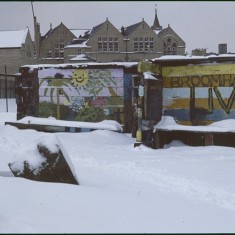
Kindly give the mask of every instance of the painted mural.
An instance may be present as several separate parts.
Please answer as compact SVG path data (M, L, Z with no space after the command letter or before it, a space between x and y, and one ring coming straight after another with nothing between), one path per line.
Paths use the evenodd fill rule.
M163 81L163 110L164 115L170 115L176 117L183 124L190 124L194 125L203 124L208 124L212 122L231 118L235 118L235 64L206 64L202 65L193 65L169 67L162 67Z
M39 84L39 116L44 117L52 116L64 120L89 121L99 121L107 119L116 120L122 123L123 122L124 98L123 73L123 69L85 69L81 68L75 69L67 69L50 68L46 69L38 70Z

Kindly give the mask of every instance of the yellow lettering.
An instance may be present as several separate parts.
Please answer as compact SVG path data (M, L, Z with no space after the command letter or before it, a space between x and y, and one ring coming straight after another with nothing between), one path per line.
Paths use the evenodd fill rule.
M208 75L202 75L201 80L202 86L205 87L211 87L212 85L211 77Z
M180 82L180 77L175 77L171 78L170 82L170 86L173 87L181 87Z
M191 83L193 87L198 87L200 83L200 77L197 75L195 75L191 77Z

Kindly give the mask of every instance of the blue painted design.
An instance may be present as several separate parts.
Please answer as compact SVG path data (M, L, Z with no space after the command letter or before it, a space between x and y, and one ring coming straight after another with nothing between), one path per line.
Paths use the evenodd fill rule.
M214 121L219 121L227 119L235 119L235 110L230 110L232 111L228 114L227 114L222 110L218 109L214 109L216 110L213 110L213 113L209 113L205 114L206 113L200 113L200 111L195 111L197 112L197 116L194 118L196 122L197 121L211 121L216 122ZM163 111L163 115L171 116L176 118L177 120L182 121L192 121L190 118L190 110L186 109L175 109L171 110L165 110Z
M126 102L131 99L132 92L131 87L132 78L132 74L124 74L124 102Z

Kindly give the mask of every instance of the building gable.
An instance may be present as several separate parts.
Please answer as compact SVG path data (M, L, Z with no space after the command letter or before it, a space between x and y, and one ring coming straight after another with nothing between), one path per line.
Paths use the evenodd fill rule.
M132 38L138 35L142 35L142 37L145 37L147 35L156 38L156 40L160 42L161 41L157 34L155 33L154 32L148 24L143 19L142 21L136 24L129 26L124 29L125 34L128 38Z
M159 32L158 35L163 41L163 53L167 55L185 55L185 43L175 32L170 26L169 24L168 27Z
M179 36L170 26L169 24L167 28L165 28L158 33L158 35L163 41L166 37L170 36L173 37L177 40L180 45L185 45L185 43Z
M142 21L136 24L129 26L124 29L125 36L130 40L129 47L130 50L136 52L144 52L157 53L161 53L162 49L163 42L159 37L143 19Z
M88 46L92 47L92 51L97 52L108 52L108 51L112 52L116 52L122 50L121 48L123 43L123 36L119 31L119 30L115 28L111 22L110 22L107 17L106 21L92 28L92 29L89 33L89 35L87 43Z
M43 36L43 42L42 40L41 45L45 44L48 41L56 35L60 37L61 38L62 38L66 35L70 35L73 38L77 37L61 22L60 25L59 25L53 29L51 29L47 32L45 36Z
M108 19L107 17L106 21L92 28L92 30L90 32L90 37L93 37L99 35L103 35L105 36L113 34L122 37L122 35L113 25Z
M44 59L47 58L47 59L56 58L63 58L64 56L64 47L73 40L73 39L77 37L62 23L61 24L54 28L55 29L50 29L47 33L43 38L44 38L41 44L40 49L40 57Z

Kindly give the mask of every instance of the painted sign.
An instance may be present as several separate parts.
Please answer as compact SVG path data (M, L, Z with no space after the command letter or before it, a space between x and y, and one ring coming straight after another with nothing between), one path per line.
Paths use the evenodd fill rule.
M181 123L190 124L206 124L228 118L235 118L235 64L205 64L201 65L171 66L162 67L163 83L163 105L164 109L163 113L166 115L170 115L176 117Z
M39 116L43 117L53 116L59 119L67 120L90 121L100 121L106 119L115 119L113 120L122 119L120 116L123 110L124 89L123 86L123 69L67 69L49 68L47 69L38 70L39 86Z

